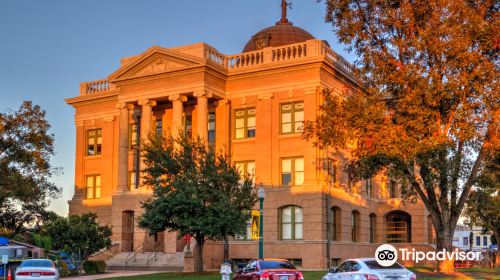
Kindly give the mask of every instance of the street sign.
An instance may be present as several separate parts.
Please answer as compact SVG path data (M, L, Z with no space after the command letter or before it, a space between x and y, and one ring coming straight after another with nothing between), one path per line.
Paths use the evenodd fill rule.
M7 264L8 262L8 255L2 255L2 264Z
M252 214L251 229L251 239L254 240L259 240L259 222L260 212L257 210L252 210Z

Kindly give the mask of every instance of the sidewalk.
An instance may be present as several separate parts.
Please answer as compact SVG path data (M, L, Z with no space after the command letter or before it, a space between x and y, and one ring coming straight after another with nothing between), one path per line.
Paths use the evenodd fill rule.
M129 276L144 275L154 274L161 273L161 271L108 271L107 273L103 274L80 276L64 278L64 279L73 280L86 280L103 279L117 277Z

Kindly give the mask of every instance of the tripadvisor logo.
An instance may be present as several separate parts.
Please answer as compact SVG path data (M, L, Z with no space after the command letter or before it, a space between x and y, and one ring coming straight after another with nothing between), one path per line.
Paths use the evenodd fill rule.
M377 263L382 266L387 267L391 266L396 263L396 262L398 258L398 253L395 247L389 244L385 244L381 245L376 249L375 256Z
M444 249L440 251L430 251L426 252L422 251L418 251L414 249L403 248L397 249L393 246L389 244L383 244L378 247L375 252L375 258L378 264L382 266L387 267L392 266L398 259L399 254L401 261L412 261L417 264L423 260L432 261L444 261L448 260L469 261L476 261L480 260L481 252L467 252L456 250L449 252Z

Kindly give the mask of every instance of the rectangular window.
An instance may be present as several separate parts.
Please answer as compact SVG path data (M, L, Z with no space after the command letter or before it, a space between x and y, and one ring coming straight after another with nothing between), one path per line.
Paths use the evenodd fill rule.
M86 177L86 199L96 199L101 197L101 176L99 175L90 175Z
M304 105L303 100L299 102L287 103L281 104L280 108L281 118L281 123L280 130L281 134L285 134L298 133L302 132L303 128L304 118Z
M281 186L295 186L302 185L304 181L304 161L303 157L295 157L291 158L283 158L281 161Z
M481 244L481 240L480 236L476 236L476 246L480 246Z
M186 115L183 120L184 124L184 131L185 135L189 137L190 139L192 136L192 115Z
M463 245L465 246L469 246L469 242L468 237L463 237Z
M348 174L347 182L347 186L350 193L354 192L353 191L353 183L351 178Z
M365 191L367 196L370 197L374 197L374 191L373 178L370 178L365 180Z
M137 188L136 183L136 172L134 171L130 171L129 174L129 186L130 190L135 190Z
M102 144L102 129L93 129L87 131L87 155L99 155L101 154Z
M487 236L483 236L483 246L488 246L488 239L487 241L488 237Z
M396 182L391 180L389 183L389 190L390 198L392 199L397 197L396 190Z
M333 186L336 186L337 180L337 169L336 160L329 157L327 166L328 170L328 177L327 179L329 184Z
M208 141L210 145L214 145L215 144L216 136L216 113L214 112L209 112L208 119Z
M134 150L136 148L137 142L137 135L138 137L137 130L137 125L135 124L130 124L129 127L129 144L130 150Z
M158 119L156 119L155 124L155 129L156 135L163 135L163 133L162 126L163 128L162 119L160 118Z
M235 110L235 139L254 138L256 134L256 108L249 108L245 109Z
M251 177L254 184L255 184L255 161L238 161L240 162L235 162L235 165L241 176L247 176Z

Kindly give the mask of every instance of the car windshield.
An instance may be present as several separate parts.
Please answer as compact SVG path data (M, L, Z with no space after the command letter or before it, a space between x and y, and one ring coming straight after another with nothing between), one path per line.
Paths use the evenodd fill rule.
M291 264L287 262L281 261L262 261L261 264L261 269L295 269L295 267Z
M371 269L403 269L405 268L400 265L401 264L395 263L392 265L387 267L379 265L376 261L364 261L365 264Z
M51 261L49 260L26 260L22 262L21 267L53 267L53 265Z

